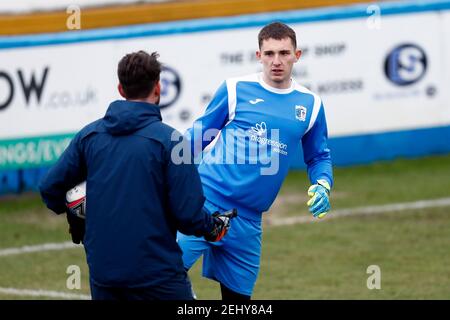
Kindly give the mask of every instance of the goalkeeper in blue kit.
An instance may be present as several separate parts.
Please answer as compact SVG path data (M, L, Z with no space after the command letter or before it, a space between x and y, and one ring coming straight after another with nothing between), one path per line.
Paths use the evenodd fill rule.
M296 34L288 25L277 22L265 26L258 34L259 50L255 53L262 66L262 72L238 78L227 79L218 89L205 112L186 133L191 143L191 151L200 161L198 168L206 200L205 207L209 212L224 211L224 208L238 208L239 216L233 220L227 236L220 241L212 243L199 238L178 233L178 243L182 250L184 267L187 271L203 254L203 276L217 281L221 284L222 300L250 300L260 266L262 214L270 208L278 193L295 155L298 144L302 144L304 157L311 186L307 192L310 198L307 204L313 216L319 218L325 216L330 209L329 196L333 181L331 156L327 144L328 135L324 108L320 97L299 84L291 77L293 66L301 56L301 51L297 49Z

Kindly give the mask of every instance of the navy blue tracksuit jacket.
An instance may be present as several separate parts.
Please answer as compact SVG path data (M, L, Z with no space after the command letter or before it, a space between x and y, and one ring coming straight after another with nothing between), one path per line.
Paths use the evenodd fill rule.
M212 217L203 210L204 198L198 173L194 163L176 165L171 160L171 152L179 141L171 141L172 134L178 132L163 123L158 106L142 102L116 101L111 103L104 117L86 126L76 135L58 161L49 171L40 184L41 195L48 208L57 213L65 213L65 192L81 182L87 180L86 217L86 230L84 242L91 280L96 285L114 287L141 287L156 286L184 272L180 249L176 241L176 230L185 234L201 236L212 229Z

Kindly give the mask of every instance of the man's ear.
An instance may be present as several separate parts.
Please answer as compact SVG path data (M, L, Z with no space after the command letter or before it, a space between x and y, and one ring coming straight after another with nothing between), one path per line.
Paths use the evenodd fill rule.
M256 52L256 56L257 60L261 62L261 51L257 50Z
M158 81L155 86L151 93L150 94L150 102L155 104L158 105L159 105L161 97L161 86L160 81Z
M295 51L296 61L298 61L299 60L302 54L302 51L301 50L297 50Z
M159 80L155 86L155 87L154 91L156 97L157 96L159 97L161 93L161 85Z
M126 95L121 84L119 82L118 86L118 90L120 94L123 98L127 99Z

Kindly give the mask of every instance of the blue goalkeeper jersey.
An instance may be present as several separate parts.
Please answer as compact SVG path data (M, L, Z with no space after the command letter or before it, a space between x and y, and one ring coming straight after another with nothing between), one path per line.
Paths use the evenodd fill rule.
M210 102L203 116L196 120L193 125L186 133L191 142L191 149L199 164L198 168L206 198L221 207L226 208L238 207L240 215L255 220L260 220L262 213L268 210L275 199L286 176L293 159L298 153L299 142L302 143L304 159L310 181L314 184L319 179L324 179L333 184L332 166L330 152L327 146L327 128L324 108L320 97L297 83L292 79L290 88L286 89L273 88L266 84L260 73L237 78L228 79L221 85Z

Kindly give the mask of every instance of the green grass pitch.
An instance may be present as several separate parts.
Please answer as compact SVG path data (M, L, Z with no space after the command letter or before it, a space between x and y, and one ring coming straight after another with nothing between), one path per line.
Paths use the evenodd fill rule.
M268 221L297 216L309 216L306 206L308 182L304 171L294 171L289 174L275 203L265 218L260 274L253 295L255 299L450 299L450 206L445 206L401 211L390 211L374 215L357 215L333 219L323 219L319 222L276 226L269 225ZM446 198L450 197L450 155L408 160L399 160L368 165L335 169L335 186L332 192L332 209L341 209ZM72 294L89 294L88 270L83 249L79 248L0 256L0 288L7 288L56 291ZM4 196L0 198L0 250L28 245L69 241L65 217L52 214L45 208L37 194L28 194L20 196ZM217 283L201 277L201 260L189 272L199 299L220 299L220 290ZM80 290L68 290L66 286L68 265L80 265L82 278ZM369 275L366 268L371 265L378 265L381 271L381 289L369 290L366 285ZM0 293L0 299L48 299L44 297L20 296Z

